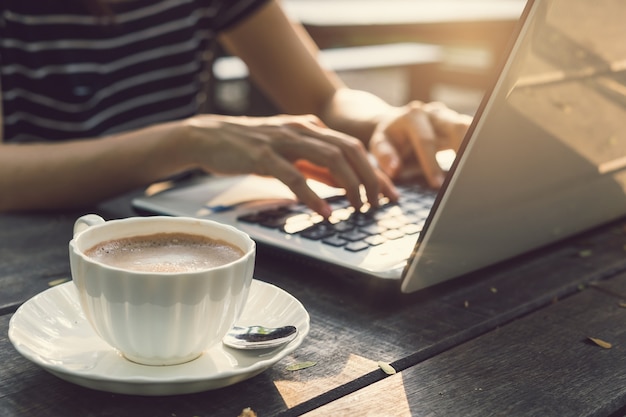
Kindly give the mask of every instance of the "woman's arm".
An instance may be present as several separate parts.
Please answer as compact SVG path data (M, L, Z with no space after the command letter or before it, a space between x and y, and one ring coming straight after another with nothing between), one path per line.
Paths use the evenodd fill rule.
M319 51L302 26L289 20L276 0L274 0L254 15L222 35L221 40L227 49L244 60L248 66L252 78L260 88L286 112L294 114L310 113L319 116L327 126L357 138L375 155L382 170L390 177L400 179L413 172L420 171L433 187L440 186L444 175L435 158L437 151L457 148L471 119L453 111L440 104L409 103L402 107L394 107L370 93L348 89L335 74L322 68L317 59Z
M331 208L310 189L301 170L303 160L325 169L333 184L345 188L349 200L357 208L362 205L360 185L364 185L370 202L376 206L380 192L395 199L393 187L382 174L372 169L361 144L355 139L326 128L313 116L279 116L267 118L232 117L213 115L200 115L185 120L156 125L142 129L96 139L77 140L55 143L21 144L0 144L0 211L46 210L74 208L89 205L189 169L203 169L210 172L229 174L253 173L275 177L285 183L303 203L324 216L330 216Z
M381 116L390 111L391 107L381 99L369 93L347 89L343 83L335 73L322 68L317 58L319 50L302 26L289 20L276 0L271 2L241 24L222 34L220 40L232 54L240 57L247 65L253 80L282 110L291 114L316 114L330 127L358 138L366 145Z
M180 123L170 123L99 139L77 140L55 143L17 144L0 143L0 211L61 209L86 206L192 167L188 157L183 154L184 148L180 146L179 134L182 130Z

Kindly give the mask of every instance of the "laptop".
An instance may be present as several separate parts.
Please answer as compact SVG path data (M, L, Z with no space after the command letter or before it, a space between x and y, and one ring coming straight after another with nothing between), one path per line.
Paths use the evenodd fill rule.
M626 47L625 2L590 2L586 0L539 0L527 2L498 77L484 97L471 126L451 166L443 186L437 193L415 184L401 185L401 192L413 192L413 196L403 195L398 205L384 202L377 212L353 213L343 200L342 191L312 182L317 192L328 199L336 210L331 221L323 221L297 203L286 187L274 179L251 176L197 176L188 180L156 184L132 203L137 210L148 213L207 218L234 225L248 233L258 244L324 266L365 286L391 286L407 294L463 276L609 222L626 215Z

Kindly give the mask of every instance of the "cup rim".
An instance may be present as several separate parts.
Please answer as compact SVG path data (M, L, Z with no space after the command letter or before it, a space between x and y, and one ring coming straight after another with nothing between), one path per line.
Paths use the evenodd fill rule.
M141 276L175 276L203 274L207 271L217 271L223 269L229 268L236 264L248 262L249 258L255 256L256 248L256 242L245 232L233 226L218 222L213 220L179 216L151 216L147 217L132 217L110 220L108 220L100 224L93 225L75 234L69 243L72 252L78 256L85 262L96 265L109 270L129 272ZM79 246L81 237L89 235L99 229L115 227L115 224L132 223L147 223L161 222L164 221L171 223L202 224L217 228L237 235L247 246L242 248L240 244L230 241L228 243L233 244L243 251L243 255L237 259L222 265L184 272L151 271L133 270L123 268L104 263L86 255L83 248ZM169 231L155 230L151 230L146 232L126 235L122 234L117 237L122 238L133 236L142 236L159 233L169 233ZM208 235L196 231L183 231L186 233L206 236ZM106 240L115 239L115 237L111 237L107 239L98 239L91 247ZM208 236L214 239L216 237Z

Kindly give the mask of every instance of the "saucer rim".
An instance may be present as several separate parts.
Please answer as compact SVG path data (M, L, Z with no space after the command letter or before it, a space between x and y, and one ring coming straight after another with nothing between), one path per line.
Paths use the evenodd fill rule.
M298 327L298 337L275 352L272 356L264 357L241 369L233 368L206 375L196 376L175 375L175 370L202 359L202 357L184 364L165 366L163 374L159 376L149 375L115 376L98 373L88 373L70 370L62 364L53 364L41 353L31 349L15 332L15 326L28 307L38 303L44 297L53 297L56 292L67 292L63 296L76 297L75 289L68 289L67 286L75 286L72 281L67 282L45 290L29 299L16 310L9 322L8 336L14 347L23 357L63 380L85 387L107 392L136 395L175 395L201 392L225 387L253 377L263 372L299 347L310 330L310 316L300 301L288 292L277 286L254 278L251 284L250 292L273 291L283 299L291 303L299 310L297 314L302 322ZM250 355L250 353L230 348L219 344L204 352L203 356L215 352L223 351L233 355ZM118 355L121 364L127 361L113 348L107 346L107 355ZM77 316L81 322L75 326L84 326L87 320L76 311ZM98 337L94 333L89 339ZM242 319L246 318L245 309ZM149 369L160 368L150 366Z

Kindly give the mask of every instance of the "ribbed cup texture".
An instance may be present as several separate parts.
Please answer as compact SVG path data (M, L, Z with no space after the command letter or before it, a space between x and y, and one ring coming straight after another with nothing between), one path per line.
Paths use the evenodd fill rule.
M233 325L243 310L253 275L255 256L254 249L233 263L212 269L190 273L166 274L127 271L108 267L90 260L76 250L74 244L70 242L70 257L73 281L77 287L81 306L93 328L100 337L130 360L147 365L166 365L182 363L194 359L220 341Z

